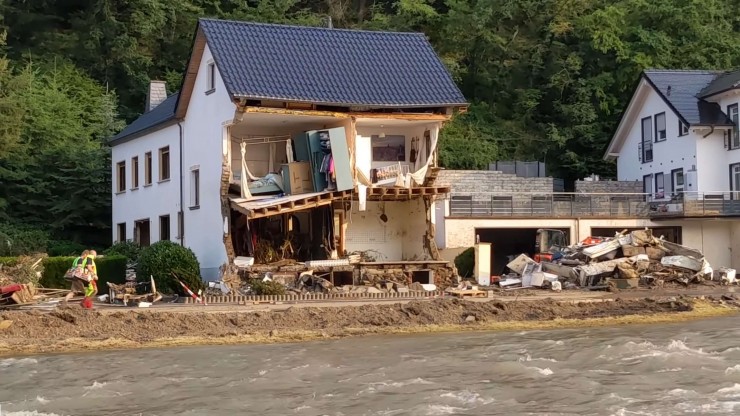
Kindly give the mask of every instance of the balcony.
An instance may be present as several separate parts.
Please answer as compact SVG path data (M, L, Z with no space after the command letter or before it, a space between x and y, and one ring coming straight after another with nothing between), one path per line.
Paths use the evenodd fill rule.
M513 193L477 193L471 194L451 193L449 204L451 217L500 218L525 218L529 217L572 218L649 218L650 208L646 194L562 193Z
M660 201L652 201L649 203L650 217L655 218L665 217L670 218L692 217L696 218L705 217L725 217L740 216L740 192L725 192L719 191L702 193L692 192L684 192L673 196L670 200Z

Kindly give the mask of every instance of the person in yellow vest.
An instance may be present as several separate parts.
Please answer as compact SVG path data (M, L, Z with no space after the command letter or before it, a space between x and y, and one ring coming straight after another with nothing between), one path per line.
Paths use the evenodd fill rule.
M82 262L82 266L85 270L88 277L89 284L85 292L85 296L91 298L95 296L98 292L97 285L98 277L97 272L97 268L95 263L95 259L97 255L96 250L90 250L86 258Z
M76 295L85 295L86 291L86 286L89 286L82 263L86 259L89 254L89 250L84 250L81 255L74 260L72 268L74 270L73 275L71 278L72 283L70 292L64 297L64 305L72 298Z

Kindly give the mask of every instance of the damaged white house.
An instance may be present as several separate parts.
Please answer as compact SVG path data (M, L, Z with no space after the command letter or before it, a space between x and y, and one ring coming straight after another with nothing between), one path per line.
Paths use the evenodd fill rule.
M179 92L167 97L164 82L152 81L144 113L110 141L112 146L113 218L113 241L134 240L142 245L168 239L191 248L200 260L204 280L218 279L220 267L238 256L253 257L257 263L289 258L301 261L335 259L355 253L379 262L437 260L432 209L436 198L445 196L450 188L433 185L437 169L437 144L441 127L455 112L466 110L466 101L423 34L362 31L203 19L198 22L190 59Z

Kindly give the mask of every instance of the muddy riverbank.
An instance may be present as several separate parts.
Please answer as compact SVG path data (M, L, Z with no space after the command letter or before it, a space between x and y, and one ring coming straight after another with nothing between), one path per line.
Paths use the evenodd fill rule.
M612 325L632 323L669 322L736 313L740 305L733 299L698 300L678 297L661 298L621 299L606 301L560 301L544 299L533 302L474 302L452 299L337 307L289 307L264 311L250 310L216 313L193 310L185 312L169 312L152 310L90 311L75 307L58 308L50 312L26 311L0 313L0 335L0 355L183 345L289 342L374 334L483 330L536 329Z

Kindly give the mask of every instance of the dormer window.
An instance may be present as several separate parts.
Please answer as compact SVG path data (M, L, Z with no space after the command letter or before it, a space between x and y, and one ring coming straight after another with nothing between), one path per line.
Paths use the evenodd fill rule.
M215 91L215 74L216 76L215 67L215 63L211 60L207 65L207 79L206 94L209 94Z

